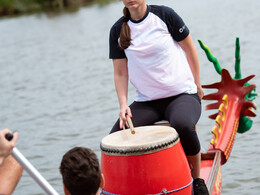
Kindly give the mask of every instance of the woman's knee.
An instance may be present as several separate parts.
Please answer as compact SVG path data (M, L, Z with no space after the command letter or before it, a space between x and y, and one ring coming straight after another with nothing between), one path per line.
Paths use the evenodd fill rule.
M182 120L184 121L179 120L178 121L170 122L171 126L176 129L176 131L180 134L187 134L191 132L195 131L195 125L197 124L194 124L188 121Z

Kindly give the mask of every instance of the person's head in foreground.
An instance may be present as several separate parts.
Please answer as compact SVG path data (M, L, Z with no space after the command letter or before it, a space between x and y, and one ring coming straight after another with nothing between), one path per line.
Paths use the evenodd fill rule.
M99 162L95 153L91 149L82 147L75 147L64 154L60 166L60 172L62 176L63 180L63 184L64 190L65 195L95 195L99 193L99 188L104 186L104 178L100 170Z

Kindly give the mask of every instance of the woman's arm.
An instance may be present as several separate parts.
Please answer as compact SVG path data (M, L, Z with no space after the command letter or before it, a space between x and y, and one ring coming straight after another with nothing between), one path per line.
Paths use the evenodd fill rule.
M189 34L185 39L179 42L178 42L181 47L185 53L186 54L187 60L191 69L195 82L195 83L197 86L198 95L200 98L201 100L204 95L204 93L201 86L200 77L200 73L199 62L197 52L193 42L192 39L191 35Z
M120 128L123 129L121 128L125 129L126 121L126 114L127 114L131 117L132 117L130 109L127 104L128 90L128 76L127 59L125 58L123 59L115 59L113 60L114 68L114 80L118 98L120 107L120 112L119 116L120 120Z

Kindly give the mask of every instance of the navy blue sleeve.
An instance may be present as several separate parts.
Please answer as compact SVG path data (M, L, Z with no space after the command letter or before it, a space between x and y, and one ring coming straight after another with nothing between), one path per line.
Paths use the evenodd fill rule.
M180 16L171 8L164 6L154 6L153 4L152 8L152 12L162 19L166 24L169 32L175 41L179 42L180 41L184 40L189 34L189 30Z
M118 41L119 40L121 28L123 20L121 17L112 27L110 31L109 46L109 58L112 59L119 59L126 58L126 56L124 50L120 48Z

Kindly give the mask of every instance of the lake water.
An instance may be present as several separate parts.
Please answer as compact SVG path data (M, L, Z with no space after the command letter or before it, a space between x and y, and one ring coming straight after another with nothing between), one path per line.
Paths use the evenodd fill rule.
M100 150L99 145L102 138L107 135L118 116L119 108L113 80L113 68L112 63L108 58L108 39L110 27L121 16L122 2L116 2L104 7L95 6L81 8L78 12L55 15L37 14L12 18L5 18L0 20L0 98L0 128L8 127L19 131L20 135L17 147L25 156L61 195L63 193L61 176L58 169L62 156L66 151L75 146L82 146L89 147L95 151L100 159ZM208 60L196 40L200 39L208 46L224 68L228 69L234 76L234 63L235 41L236 37L240 37L241 51L241 68L243 77L256 74L255 78L250 82L259 86L260 82L260 21L260 0L210 0L199 0L195 1L181 0L172 1L168 0L158 1L147 0L147 4L163 4L174 8L182 17L191 31L198 52L201 69L201 78L202 84L208 84L219 81L220 77L215 71L212 64ZM236 194L260 194L260 124L259 117L255 117L252 129L244 134L238 134L229 161L222 167L223 175L222 195ZM202 146L206 150L212 136L210 132L215 122L207 118L210 112L205 110L206 101L203 101L203 112L198 125L198 131ZM33 195L44 194L40 188L25 171L14 193L16 195ZM133 100L135 93L134 89L130 86L129 103ZM260 105L260 98L256 98L255 103Z

